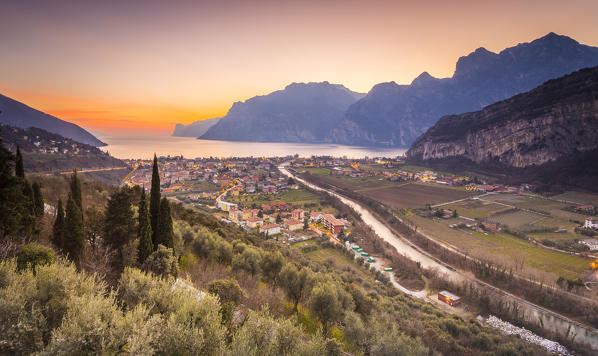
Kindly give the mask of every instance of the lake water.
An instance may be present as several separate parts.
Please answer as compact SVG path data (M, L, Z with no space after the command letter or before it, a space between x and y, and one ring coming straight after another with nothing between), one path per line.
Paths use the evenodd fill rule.
M200 140L192 138L156 135L154 136L138 136L134 137L116 136L98 136L101 140L109 145L101 148L101 149L120 159L134 158L151 159L155 153L159 156L170 156L182 155L187 158L224 157L269 157L293 155L297 154L302 157L317 155L321 156L325 155L350 158L377 157L395 157L402 154L407 150L398 148L380 148L336 145L334 144L270 143L242 142L208 140Z

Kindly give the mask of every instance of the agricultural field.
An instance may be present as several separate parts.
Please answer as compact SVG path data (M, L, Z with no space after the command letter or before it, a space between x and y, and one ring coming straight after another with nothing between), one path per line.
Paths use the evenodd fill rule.
M520 261L524 260L524 269L526 273L553 275L554 279L560 276L571 279L579 278L587 269L589 265L586 259L568 254L551 250L531 243L527 241L505 233L482 233L464 229L454 229L447 226L452 223L460 223L460 219L436 220L424 218L413 214L405 217L416 225L427 235L470 255L489 260L508 266L514 266Z
M511 209L502 205L476 199L474 200L469 200L441 206L445 209L456 210L459 216L463 216L474 219L479 218L487 218L492 215Z
M554 199L572 202L580 204L587 204L598 205L598 194L585 193L579 192L575 192L566 192L562 194L551 197Z
M491 215L490 220L494 222L508 226L513 229L519 230L525 227L529 226L539 220L543 219L545 218L540 215L516 209L511 209Z
M371 198L389 205L394 208L412 208L423 207L427 204L433 204L466 198L478 194L474 192L468 192L461 188L452 187L429 183L395 183L391 186L382 188L362 190L357 191Z
M457 210L458 215L474 219L485 219L505 225L513 230L520 231L539 241L545 240L558 241L580 239L586 238L573 230L581 224L577 223L584 220L584 216L573 212L563 210L568 204L553 201L534 196L510 194L492 194L483 196L478 199L460 202L443 206L444 208ZM558 228L566 231L557 233Z

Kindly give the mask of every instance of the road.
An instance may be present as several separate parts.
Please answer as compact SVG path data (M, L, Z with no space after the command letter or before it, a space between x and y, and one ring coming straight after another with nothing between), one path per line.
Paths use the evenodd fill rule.
M108 167L106 168L88 169L78 170L75 172L79 173L87 173L92 172L107 171L116 170L129 169L129 167ZM73 174L74 172L75 171L62 171L58 172L54 172L44 173L44 175L49 176L49 175L60 174L62 175L67 174Z

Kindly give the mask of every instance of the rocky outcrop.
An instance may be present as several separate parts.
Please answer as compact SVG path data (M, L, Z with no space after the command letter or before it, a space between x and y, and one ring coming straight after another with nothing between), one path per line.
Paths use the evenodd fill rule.
M466 159L477 164L498 164L502 166L519 168L537 166L582 152L598 149L598 67L581 70L561 78L549 81L533 90L486 107L480 111L456 115L444 116L431 128L416 140L407 153L408 159L416 161L444 160L458 158Z
M173 132L171 136L180 137L199 137L206 133L208 129L217 123L221 118L213 118L211 119L199 120L192 123L188 125L177 123Z
M496 53L480 48L458 60L454 74L451 78L437 79L424 72L409 85L398 85L393 82L376 85L365 97L354 104L348 109L343 120L331 133L330 142L375 146L392 146L407 147L421 134L438 121L442 116L479 110L490 104L530 90L553 78L557 78L583 68L598 65L598 48L583 45L568 37L551 33L529 43L523 43Z

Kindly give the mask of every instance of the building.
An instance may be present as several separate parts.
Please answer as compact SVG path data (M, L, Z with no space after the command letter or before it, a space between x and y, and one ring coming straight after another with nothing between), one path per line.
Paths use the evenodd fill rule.
M598 239L593 239L593 238L591 239L585 239L580 241L579 243L584 245L588 246L589 250L592 251L598 251Z
M290 231L294 231L299 230L303 228L303 223L301 220L291 219L289 220L287 220L284 224L285 228Z
M317 222L321 220L323 215L322 214L321 212L310 212L310 221L315 222Z
M442 291L438 293L438 299L452 306L454 306L460 304L461 298L447 291Z
M217 202L217 207L220 209L224 211L229 211L233 209L237 209L238 205L237 204L224 201L221 200Z
M498 224L493 222L486 221L481 223L483 229L487 231L497 231L498 229Z
M594 212L595 208L593 205L580 205L575 208L576 211L588 214L592 214Z
M344 222L336 218L331 214L325 214L322 218L322 222L325 228L333 234L335 235L339 233L344 227Z
M265 233L266 233L266 235L270 236L278 234L281 232L279 224L267 224L265 225L261 225L260 228L260 232Z
M261 218L257 217L252 217L247 220L247 226L251 228L254 228L263 224L263 220Z
M239 222L242 220L244 220L242 211L235 208L233 208L229 210L229 219L230 221Z
M585 220L584 227L585 228L589 228L598 229L598 220L597 220L593 218L588 218Z
M292 211L292 218L298 220L303 220L305 217L305 211L302 209L296 209Z

